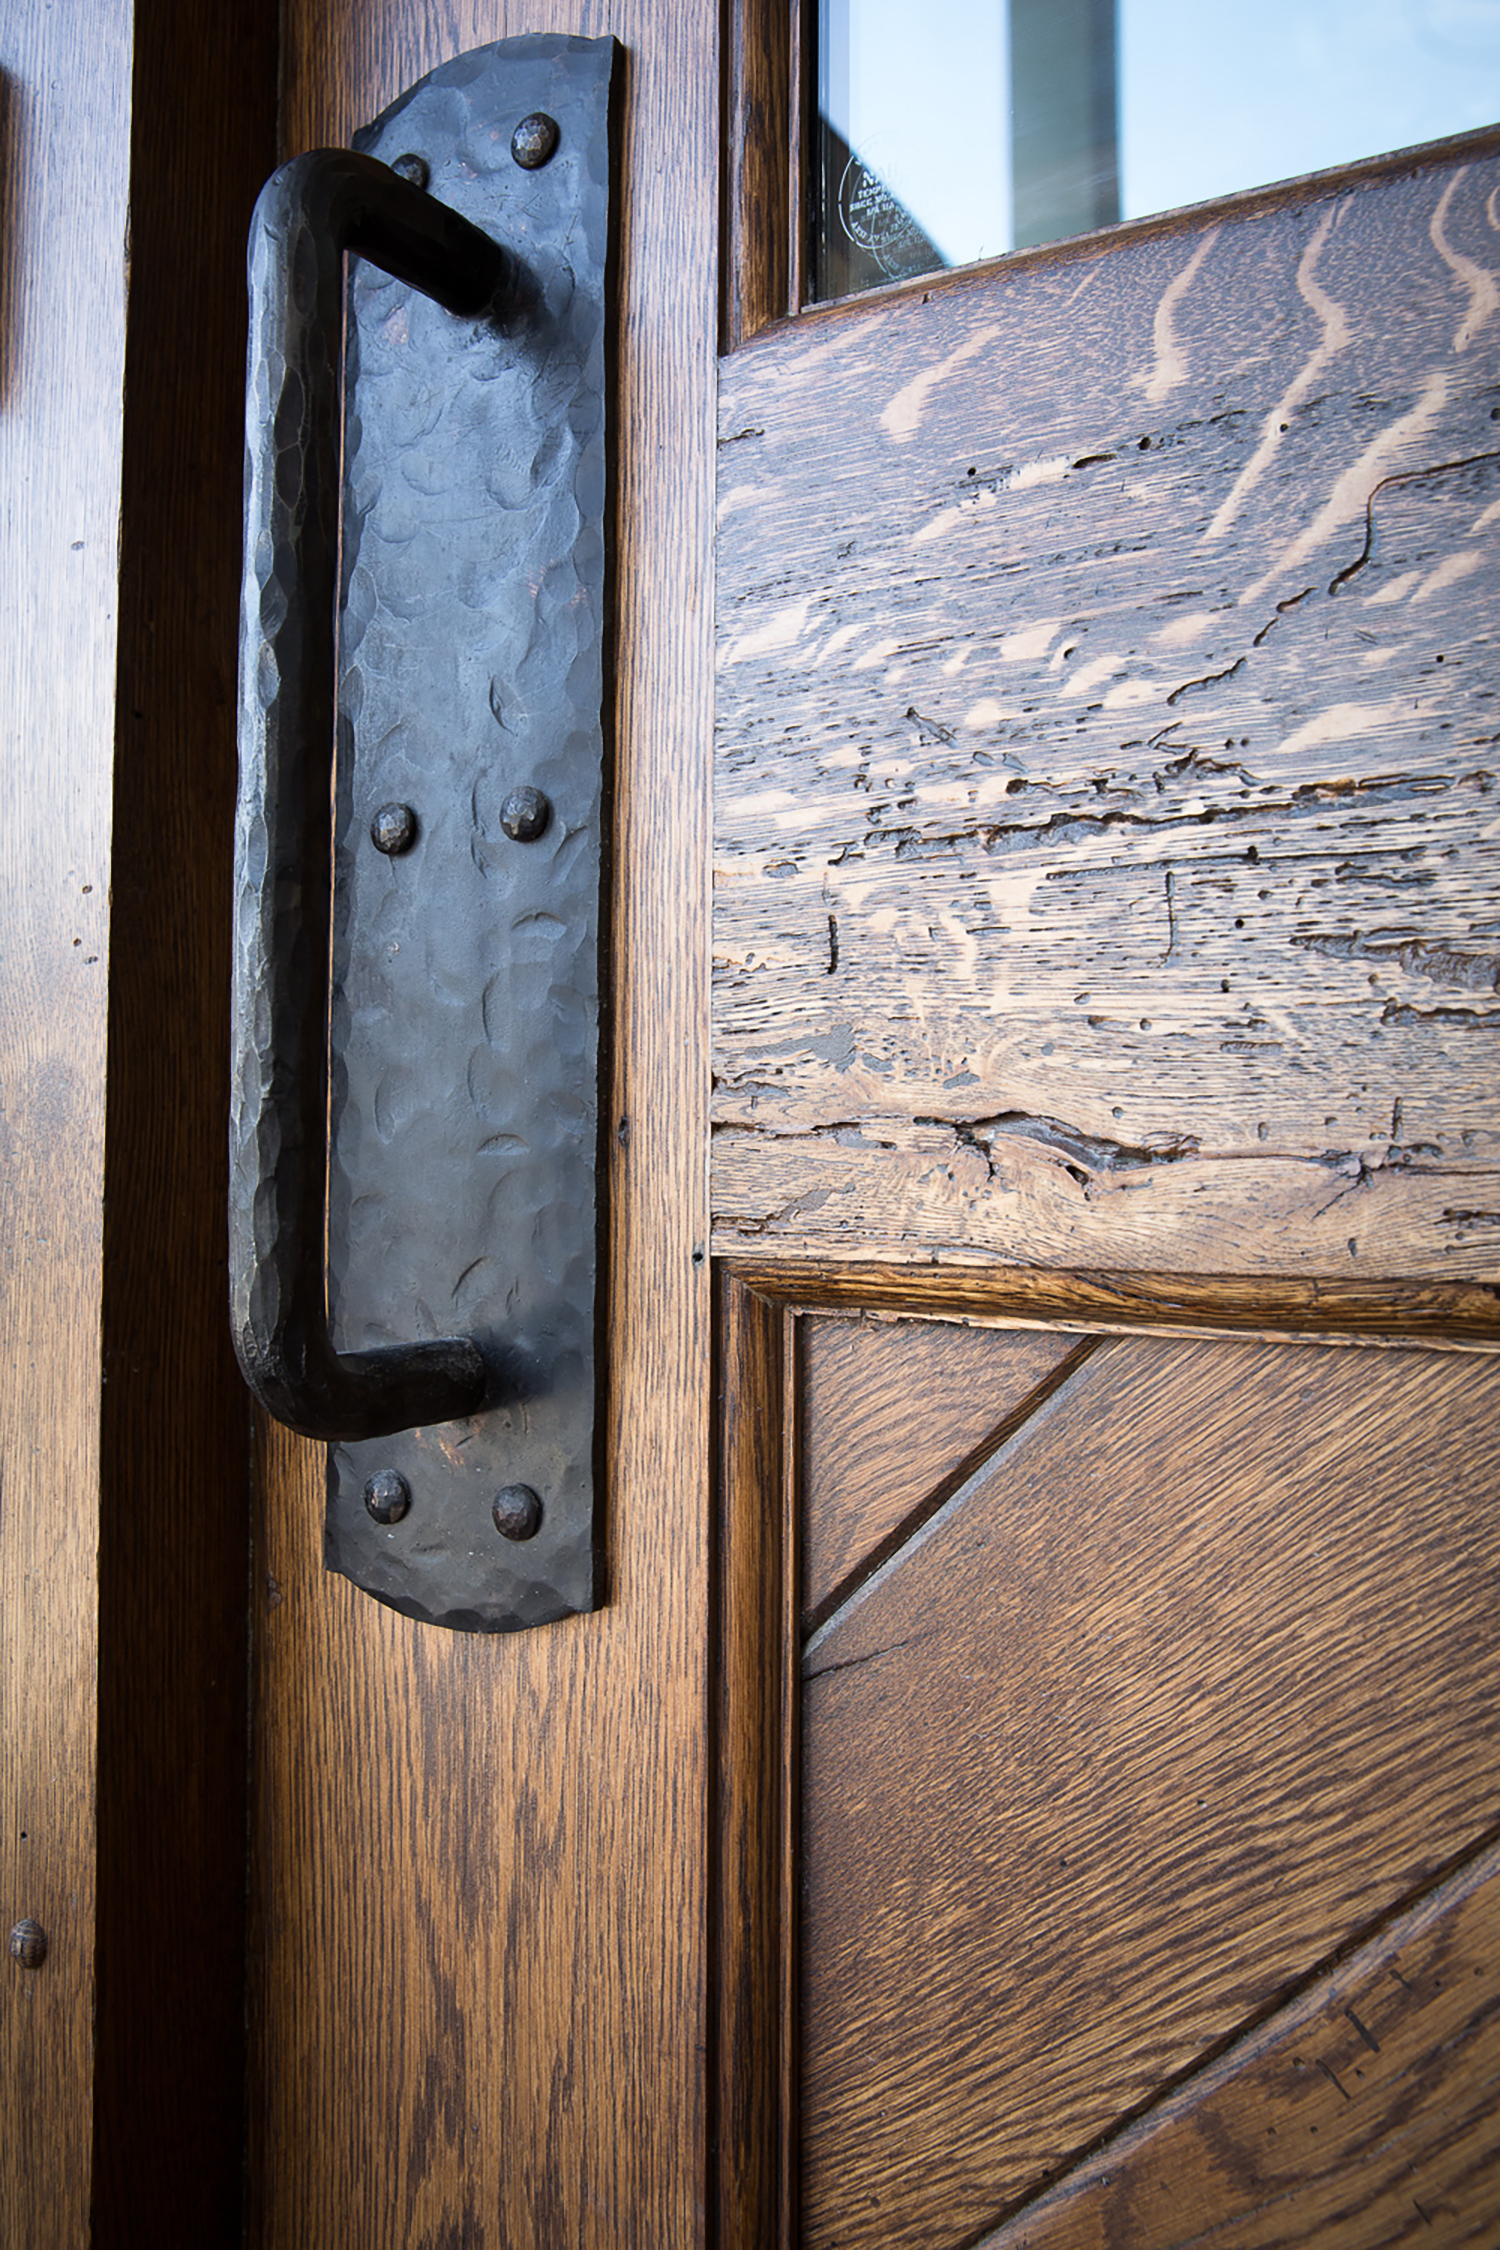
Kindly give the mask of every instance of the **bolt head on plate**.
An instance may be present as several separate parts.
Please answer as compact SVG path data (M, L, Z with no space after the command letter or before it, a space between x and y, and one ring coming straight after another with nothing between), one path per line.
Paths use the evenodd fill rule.
M410 850L416 839L418 831L416 814L410 806L393 802L381 806L372 817L370 828L371 839L377 850L390 857L398 856Z
M552 809L550 801L544 793L528 785L510 791L501 808L501 824L505 834L513 840L527 842L535 840L543 834L550 821Z
M492 1512L496 1528L504 1538L515 1541L524 1541L534 1536L540 1525L542 1514L542 1503L536 1492L529 1486L518 1484L504 1487L494 1502Z
M511 141L511 152L517 164L527 170L540 169L549 161L558 146L560 129L555 119L543 111L527 114L515 127Z
M391 168L402 178L420 189L426 189L430 179L430 169L426 160L418 154L410 153L395 158Z
M389 1525L400 1521L409 1510L411 1495L407 1481L399 1472L383 1468L371 1475L365 1484L363 1497L368 1512L377 1523Z

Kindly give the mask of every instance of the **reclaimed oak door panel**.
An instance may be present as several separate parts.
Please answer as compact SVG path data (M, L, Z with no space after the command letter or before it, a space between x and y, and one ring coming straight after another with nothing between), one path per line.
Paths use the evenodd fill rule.
M1483 2242L1500 2226L1491 1946L1500 1785L1489 1649L1497 1564L1500 925L1494 847L1500 724L1492 591L1500 561L1500 137L1496 133L830 307L764 331L728 358L721 381L712 1207L722 1277L717 1748L717 2216L725 2242L842 2250L1234 2243Z
M1368 169L817 312L764 333L726 362L721 401L713 1198L721 1252L967 1257L1221 1274L1494 1275L1500 1224L1495 804L1500 742L1493 589L1500 569L1500 166L1491 132L1449 159Z
M1306 2240L1357 2250L1415 2196L1439 2244L1490 2240L1500 2215L1497 1707L1490 1653L1500 1564L1491 1461L1500 1418L1500 1358L1488 1349L1372 1348L1349 1342L1027 1328L1016 1305L983 1328L808 1310L817 1274L767 1265L726 1289L722 1791L726 1873L718 1949L724 1998L722 2223L727 2241L799 2241L806 2250L959 2250L984 2242L1168 2250L1210 2225L1243 2225L1246 2246ZM840 1589L815 1623L806 1584L831 1527L846 1543ZM966 1361L969 1393L959 1409L921 1387L936 1352ZM843 1373L867 1411L857 1434L829 1382ZM1023 1397L1014 1379L1035 1345L1054 1361ZM994 1429L973 1443L972 1410L990 1392ZM903 1513L873 1502L904 1487Z
M1104 1338L1034 1415L805 1642L801 1672L803 2221L807 2245L960 2245L1500 1825L1496 1690L1487 1654L1500 1579L1491 1461L1473 1437L1500 1427L1500 1358L1139 1336ZM823 1498L815 1474L804 1492L808 1521Z
M1292 2250L1335 2241L1341 2250L1380 2250L1402 2240L1483 2246L1494 2239L1500 2168L1495 2118L1500 2106L1500 1851L1492 1843L1361 1945L1140 2123L1113 2137L1070 2180L984 2240L982 2250L1160 2250L1205 2236L1228 2250Z

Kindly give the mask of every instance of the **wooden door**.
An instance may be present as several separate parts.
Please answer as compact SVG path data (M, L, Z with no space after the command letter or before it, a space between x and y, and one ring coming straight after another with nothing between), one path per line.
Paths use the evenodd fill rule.
M545 27L617 32L629 50L622 362L610 1607L542 1634L493 1643L425 1632L320 1572L318 1456L265 1432L256 1596L250 2200L254 2239L277 2243L1162 2243L1214 2225L1243 2240L1383 2241L1405 2224L1464 2241L1495 2219L1485 2009L1496 1796L1483 1661L1495 1377L1485 869L1494 253L1492 140L755 328L754 189L741 168L715 434L718 60L706 8L549 11ZM299 4L288 17L284 147L339 139L446 52L544 21L528 3L443 17L410 0ZM719 465L712 1170L707 1182L710 474ZM764 50L745 34L727 89L763 182L781 160ZM720 1510L707 1506L716 1396Z
M1493 592L1500 555L1500 173L1493 134L807 313L746 340L720 381L713 1200L724 1372L719 1597L719 2216L727 2239L843 2250L1489 2241L1500 2224L1500 1791L1493 1684L1496 1194Z
M31 1945L0 1958L0 2241L46 2250L233 2240L242 2180L248 1414L223 1323L224 1100L217 1061L226 1047L245 212L274 154L275 23L264 9L227 13L222 39L182 0L19 0L0 24L0 713L4 875L0 921L0 1935L33 1923Z
M252 1601L248 2235L263 2245L1037 2243L1484 2241L1495 2226L1493 1718L1484 1666L1493 1568L1494 1299L1491 547L1500 296L1494 137L764 326L788 278L765 212L791 131L777 41L703 0L289 0L281 54L281 153L343 139L425 69L479 41L535 29L613 32L628 48L620 391L609 1607L539 1634L491 1642L425 1631L322 1574L317 1451L261 1430ZM6 1424L7 1766L10 1862L15 1909L51 1921L50 1976L7 2014L10 2103L6 2240L214 2241L237 2232L237 1402L218 1319L219 1104L232 661L239 243L275 107L263 9L208 42L176 3L137 7L134 62L94 41L83 2L35 15L34 81L94 87L113 220L95 262L46 268L87 297L107 456L70 463L109 561L117 491L124 565L69 597L93 637L52 662L94 700L65 724L77 835L42 820L6 898L45 906L2 989L32 1170L16 1175ZM114 801L109 1132L103 1128L102 1003L67 981ZM40 1431L65 1471L68 1534L46 1630L29 1594L52 1536L32 1464ZM54 492L84 416L24 363ZM32 587L61 585L57 506L30 513ZM79 151L59 115L52 180L85 211ZM719 302L721 95L731 126L725 307ZM131 144L132 298L122 333L124 156ZM35 807L35 771L18 739L9 802ZM120 583L120 660L100 635Z
M427 69L469 46L533 30L616 36L625 48L615 676L615 989L610 1160L609 1606L539 1632L493 1639L427 1630L322 1570L323 1450L263 1431L255 1571L249 2210L251 2239L288 2250L457 2245L691 2244L703 2225L709 1326L707 1175L707 933L718 93L715 0L295 0L284 16L282 151L341 143Z

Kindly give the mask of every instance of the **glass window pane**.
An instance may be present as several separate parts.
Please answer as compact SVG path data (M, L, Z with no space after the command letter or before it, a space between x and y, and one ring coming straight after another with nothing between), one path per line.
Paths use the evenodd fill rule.
M816 31L817 126L813 151L812 296L824 298L962 263L1500 120L1500 0L926 0L819 0Z
M1500 121L1500 0L1223 0L1206 8L1189 0L1125 0L1120 9L1120 105L1124 217L1143 215Z
M1003 0L950 0L921 14L911 0L821 0L818 46L817 203L830 217L814 231L814 295L823 298L1000 253L1011 246L1005 14Z

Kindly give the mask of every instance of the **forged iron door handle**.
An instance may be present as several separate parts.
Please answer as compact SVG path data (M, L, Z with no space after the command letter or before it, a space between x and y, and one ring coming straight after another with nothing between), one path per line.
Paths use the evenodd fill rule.
M340 1354L332 1341L328 1312L329 1008L345 252L355 251L458 315L480 316L496 305L512 265L505 251L466 219L370 156L332 149L295 158L270 179L255 208L249 259L251 311L247 390L246 543L240 644L239 793L236 824L230 1245L233 1336L242 1372L263 1407L299 1433L330 1441L366 1439L471 1415L485 1403L492 1378L476 1342L459 1336Z
M324 1565L411 1619L450 1630L509 1633L594 1609L603 1597L602 1071L607 1059L610 570L616 519L611 453L623 54L613 40L534 32L456 54L403 91L342 150L297 158L263 192L253 220L236 878L230 1223L232 1324L242 1372L271 1415L327 1445Z

